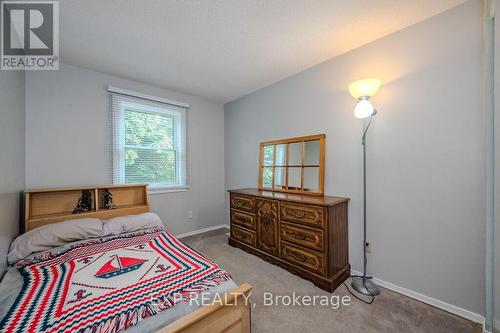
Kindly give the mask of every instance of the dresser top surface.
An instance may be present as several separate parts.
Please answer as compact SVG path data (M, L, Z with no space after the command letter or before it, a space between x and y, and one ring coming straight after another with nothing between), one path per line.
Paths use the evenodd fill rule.
M273 199L308 204L324 206L332 206L351 200L348 198L343 197L325 196L316 196L300 194L295 194L279 192L268 191L260 190L256 188L246 188L242 189L238 189L228 190L228 192L237 194L253 196L270 199Z

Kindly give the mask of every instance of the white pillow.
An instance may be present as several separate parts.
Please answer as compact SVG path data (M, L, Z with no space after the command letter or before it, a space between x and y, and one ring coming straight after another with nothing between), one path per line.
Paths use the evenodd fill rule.
M104 222L103 228L105 236L112 235L116 235L127 232L130 232L157 227L163 227L163 223L158 215L154 213L149 212L144 214L129 215L112 218L102 222Z
M102 220L95 218L83 218L54 223L36 228L25 233L16 238L11 244L7 258L9 264L13 264L31 254L66 244L70 242L91 238L99 237L103 237L103 229Z

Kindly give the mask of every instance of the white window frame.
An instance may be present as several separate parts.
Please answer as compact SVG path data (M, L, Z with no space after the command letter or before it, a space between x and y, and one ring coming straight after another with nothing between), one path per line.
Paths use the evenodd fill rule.
M125 109L131 109L146 113L154 114L167 115L174 118L174 150L176 153L176 179L184 180L184 184L174 183L176 184L164 183L151 184L148 186L150 194L186 191L189 187L187 180L187 114L188 104L127 91L119 88L108 87L108 91L112 93L111 100L111 108L113 123L113 183L118 184L125 184L125 149L132 146L125 146ZM113 93L135 97L134 99L123 99L117 98L118 102L113 102ZM133 146L137 148L144 148L148 149L151 147ZM150 103L149 101L158 102L162 103Z

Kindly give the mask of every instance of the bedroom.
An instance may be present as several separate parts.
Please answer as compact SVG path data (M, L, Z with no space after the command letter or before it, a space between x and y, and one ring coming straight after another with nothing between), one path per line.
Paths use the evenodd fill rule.
M379 0L179 1L61 1L2 1L0 161L0 277L0 330L54 332L52 312L37 324L33 313L24 313L25 320L34 323L29 330L20 318L13 320L14 304L44 307L20 296L20 290L36 290L20 273L53 261L40 255L50 253L56 258L67 258L72 242L89 242L88 248L131 235L172 241L160 252L177 251L176 264L199 253L203 266L220 267L220 275L200 279L198 297L222 295L219 304L193 304L174 293L160 313L118 323L116 317L134 314L131 303L101 321L89 321L87 326L112 331L199 331L306 332L500 332L500 268L498 184L498 115L498 58L499 23L493 18L500 2L484 0L402 1ZM117 273L124 289L136 282L131 276L142 276L156 259L131 256L139 261L123 261L118 248L92 265L94 279L111 288L108 274ZM238 307L230 307L224 293L239 286ZM161 269L177 265L157 262L152 270L157 278L170 276ZM70 291L83 303L91 299L88 288ZM147 292L141 309L150 309L152 294ZM349 85L366 78L370 92L361 92L364 84ZM51 290L46 300L56 299L61 295Z

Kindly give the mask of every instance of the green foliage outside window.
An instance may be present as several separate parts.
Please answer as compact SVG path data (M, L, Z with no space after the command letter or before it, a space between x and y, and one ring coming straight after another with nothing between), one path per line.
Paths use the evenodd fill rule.
M274 163L274 146L265 146L264 149L264 165L273 165Z
M263 186L268 188L272 187L273 183L273 178L272 180L273 174L273 168L271 167L264 167L263 170Z
M174 128L174 117L167 115L147 113L138 110L126 109L124 113L125 127L125 183L137 183L141 182L154 183L173 183L176 179L176 158Z

